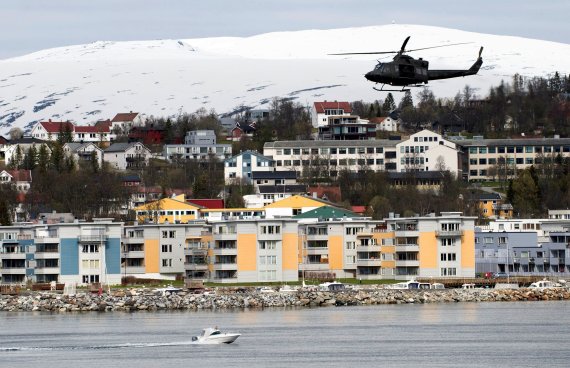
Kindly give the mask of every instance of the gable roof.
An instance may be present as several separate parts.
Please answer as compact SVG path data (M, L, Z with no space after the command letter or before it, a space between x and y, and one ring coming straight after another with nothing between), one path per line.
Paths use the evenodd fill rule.
M197 205L203 208L210 209L223 209L224 207L224 201L221 199L187 199L186 202Z
M314 207L319 207L332 204L326 201L311 197L304 196L300 195L295 195L270 204L264 207L267 208L291 208Z
M67 129L71 130L69 131L74 131L74 124L68 121L66 122L54 122L50 120L50 121L39 122L48 133L59 133L60 131L64 131Z
M357 214L353 212L341 208L330 206L324 206L317 208L292 217L295 219L306 219L310 218L325 219L350 218L355 218L362 217Z
M139 142L131 142L129 143L114 143L104 150L104 152L108 153L109 152L123 152L129 149L129 148L138 144L145 148L147 151L151 151L148 148Z
M295 184L293 185L262 185L258 186L259 193L262 194L287 193L306 193L306 185L302 184Z
M317 113L324 113L326 109L340 109L344 110L344 113L352 113L352 109L349 103L347 102L327 101L323 101L325 102L314 102L314 107Z
M138 113L128 112L130 113L117 113L113 119L112 118L112 122L122 122L135 121L133 120L137 117Z
M110 130L110 125L102 124L98 125L90 126L75 126L75 133L108 133Z
M252 171L251 176L252 180L273 179L296 179L297 177L297 172L295 171Z
M32 180L31 170L25 170L22 169L18 170L3 170L0 174L4 172L5 172L12 177L14 181L16 181L31 182Z
M162 199L141 205L133 209L136 211L139 210L169 210L190 209L197 210L201 208L201 206L195 204L185 203L187 202L169 198L162 198Z

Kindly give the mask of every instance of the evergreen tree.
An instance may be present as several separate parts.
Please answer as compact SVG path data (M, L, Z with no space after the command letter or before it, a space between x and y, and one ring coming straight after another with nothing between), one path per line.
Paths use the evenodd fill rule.
M390 93L389 92L382 106L382 109L383 113L387 114L392 111L396 108L396 106L393 95Z
M0 225L3 226L11 226L12 224L10 213L10 210L6 201L7 200L1 199L0 202Z
M39 169L40 173L45 173L49 167L49 163L50 157L47 146L44 144L42 144L39 149L38 152L37 166Z
M410 90L407 90L402 98L401 102L400 100L399 109L402 110L403 110L407 108L412 108L414 107L413 103L413 99Z
M26 154L24 158L23 165L22 165L24 169L29 170L34 170L37 164L37 151L35 147L36 146L31 146Z
M11 162L10 163L10 167L13 169L19 169L22 167L23 163L23 153L21 148L20 145L17 145L14 155Z

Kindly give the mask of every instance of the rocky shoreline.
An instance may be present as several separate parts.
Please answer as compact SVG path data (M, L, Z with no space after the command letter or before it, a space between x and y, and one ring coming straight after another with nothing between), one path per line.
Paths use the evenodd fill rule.
M14 296L4 295L0 296L0 311L15 312L31 311L64 312L81 312L96 311L100 312L121 311L127 312L169 310L207 310L249 308L288 307L311 307L328 306L429 303L483 302L570 300L570 288L532 289L483 289L407 290L375 289L348 290L340 292L330 292L303 290L292 292L261 293L254 290L219 289L216 293L206 294L196 294L183 291L176 293L166 293L149 289L118 290L100 295L82 292L72 295L64 295L52 292L33 292Z

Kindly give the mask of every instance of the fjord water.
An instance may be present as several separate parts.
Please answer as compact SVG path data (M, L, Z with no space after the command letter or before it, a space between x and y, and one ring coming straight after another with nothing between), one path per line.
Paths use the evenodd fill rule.
M229 311L105 313L0 313L0 367L133 367L320 367L372 366L393 367L419 366L424 367L567 367L570 361L569 302L545 302L429 304L425 305L393 305L299 309L277 309ZM191 345L191 337L203 328L216 325L222 329L243 333L236 343L229 345Z

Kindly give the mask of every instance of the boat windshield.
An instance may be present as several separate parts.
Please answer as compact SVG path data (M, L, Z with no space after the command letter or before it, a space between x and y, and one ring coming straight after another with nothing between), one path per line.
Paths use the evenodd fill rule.
M215 331L210 334L213 335L217 335L222 333L218 330Z

